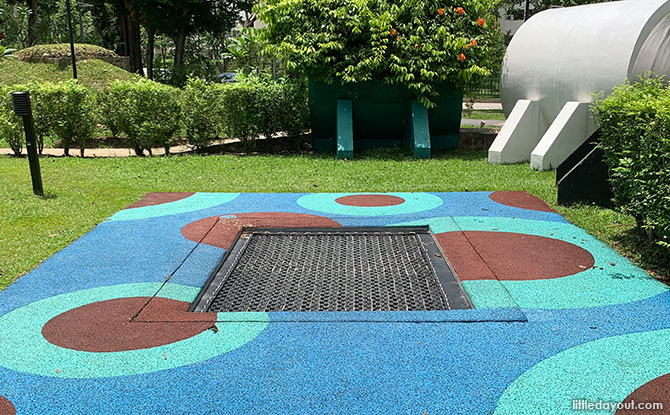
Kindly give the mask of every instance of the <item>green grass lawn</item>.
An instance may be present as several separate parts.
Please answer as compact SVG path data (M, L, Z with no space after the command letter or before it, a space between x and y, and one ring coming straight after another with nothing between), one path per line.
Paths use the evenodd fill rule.
M331 156L199 156L195 155L148 158L86 159L74 158L42 158L41 163L46 197L40 198L32 195L27 159L0 157L0 246L3 250L0 260L0 288L4 288L16 279L120 209L139 199L147 192L174 191L241 192L379 192L513 190L526 190L556 207L555 172L532 172L527 165L488 165L485 151L466 151L460 150L440 154L429 160L416 160L407 155L390 151L368 153L352 161L340 161ZM635 260L641 256L625 242L633 226L633 219L606 209L591 207L557 208L569 220L622 251Z
M501 120L503 121L506 120L503 110L473 110L468 113L463 110L462 118L472 119L491 120Z

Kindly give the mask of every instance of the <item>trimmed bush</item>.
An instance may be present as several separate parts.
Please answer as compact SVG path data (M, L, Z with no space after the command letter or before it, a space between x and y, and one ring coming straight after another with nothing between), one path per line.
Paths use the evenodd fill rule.
M218 88L207 85L204 79L196 78L190 78L187 82L183 94L182 114L186 138L190 145L199 150L208 146L217 136L222 127L222 123L223 113Z
M121 105L123 105L122 99L123 97L119 94L112 93L109 89L105 89L98 92L98 96L97 117L100 123L107 127L110 131L113 137L117 138L120 136L121 130L120 126L121 124L121 112L119 109Z
M244 142L249 143L261 134L268 138L280 132L285 132L294 137L298 136L307 128L309 115L307 101L306 87L299 83L269 80L249 79L242 82L212 86L219 91L223 117L222 121L224 133L228 136L238 138Z
M106 111L114 113L109 115L108 120L113 120L114 125L127 135L137 154L142 155L144 150L148 151L151 156L151 147L163 147L168 155L176 133L180 127L181 106L180 99L180 91L173 87L146 80L141 80L137 82L117 81L112 83L105 97L111 101ZM113 125L107 125L110 129Z
M603 134L602 143L613 189L615 203L620 210L633 216L641 229L645 229L649 238L666 248L670 256L670 88L657 78L647 76L632 84L628 83L615 87L613 93L606 98L595 100L593 107L594 113L601 126Z
M219 90L223 117L222 122L225 135L237 138L243 142L248 144L260 134L263 132L262 119L261 89L259 84L250 82L237 82L239 83L223 84L218 88Z
M78 84L75 80L54 84L43 84L37 90L37 95L41 103L39 108L40 118L44 119L44 128L52 130L59 140L64 149L65 156L69 155L70 145L75 144L79 146L80 154L84 156L86 140L92 137L96 124L94 116L95 104L95 95L90 89Z
M3 96L0 100L1 136L19 155L24 142L19 119L13 115L10 91L30 90L39 151L41 155L47 138L59 140L68 156L71 145L78 145L83 156L86 141L92 137L97 123L104 124L116 138L120 135L127 137L129 146L140 156L146 150L151 154L152 147L163 147L168 154L177 133L184 132L189 144L199 150L209 146L214 139L220 136L239 138L250 148L254 140L261 135L270 138L279 133L285 133L292 137L299 137L309 124L306 86L302 82L267 79L249 78L237 83L208 85L202 79L190 79L183 90L146 80L113 82L109 88L101 90L84 86L72 80L55 84L46 82L0 87Z
M58 112L63 104L60 101L60 94L55 91L55 84L47 82L34 82L29 84L21 86L16 86L14 90L25 90L30 92L31 100L31 104L33 109L34 123L38 149L38 153L42 155L45 144L46 138L56 134L55 130L57 121L60 116ZM92 131L90 131L87 137L80 137L84 141L92 135ZM88 122L93 122L89 119Z

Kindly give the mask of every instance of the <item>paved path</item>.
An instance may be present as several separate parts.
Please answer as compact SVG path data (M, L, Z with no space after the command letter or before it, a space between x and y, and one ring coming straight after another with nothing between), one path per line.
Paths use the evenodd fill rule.
M467 193L396 193L380 195L330 194L242 194L186 193L150 194L127 210L123 209L0 293L0 414L22 414L183 414L187 413L274 414L441 414L573 415L574 398L592 402L662 402L670 409L670 289L581 229L570 224L541 201L523 192L471 192ZM289 227L388 226L392 225L429 226L476 309L414 312L409 311L188 313L188 308L242 227ZM379 294L390 302L393 293Z
M461 125L476 126L481 128L486 127L494 127L499 128L503 126L505 121L499 120L491 120L473 119L469 119L465 118L461 120Z
M478 110L502 110L502 104L498 102L488 103L480 102L476 102L474 105L473 109ZM463 109L467 108L467 104L463 102Z
M128 148L87 148L85 151L85 157L100 157L104 158L125 157L136 156L134 149ZM43 155L60 157L64 156L64 150L61 148L44 148ZM173 154L185 153L193 150L192 147L185 145L170 146L170 153ZM212 145L228 144L241 142L237 139L215 140ZM166 154L163 147L152 148L152 154L157 156ZM0 148L0 155L13 155L14 153L10 148ZM80 157L80 152L78 148L76 149L70 148L70 156ZM27 155L27 151L24 147L21 154ZM146 151L143 153L148 156L148 152Z
M102 157L107 158L136 156L135 151L129 148L91 148L85 150L85 157ZM43 151L43 155L60 157L64 155L64 150L61 148L45 148ZM190 146L174 146L170 148L170 154L176 154L191 151ZM13 155L14 153L10 148L0 148L0 155ZM163 148L152 148L153 155L163 155L165 152ZM70 149L70 156L79 157L80 153L79 149ZM22 151L23 156L27 154L25 147Z

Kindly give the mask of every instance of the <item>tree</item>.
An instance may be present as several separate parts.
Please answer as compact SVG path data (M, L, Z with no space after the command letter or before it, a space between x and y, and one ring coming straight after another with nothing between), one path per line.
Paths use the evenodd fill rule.
M153 3L154 8L147 8L148 12L160 16L160 32L171 37L175 45L175 55L174 59L175 73L184 74L184 55L187 36L206 33L227 33L240 21L240 11L250 11L253 5L252 1L246 0L146 0L147 3Z
M153 77L153 58L155 35L165 35L173 39L175 48L174 65L176 74L184 75L184 59L186 43L189 36L204 34L214 34L227 33L240 21L240 11L250 11L253 5L253 0L90 0L94 5L96 26L103 41L106 39L103 31L110 26L110 18L114 17L119 39L116 50L119 54L130 57L133 72L143 73L143 63L141 57L141 37L140 27L144 27L147 35L146 58L147 76Z
M116 52L123 56L129 56L131 71L136 73L143 74L143 66L141 50L141 36L140 19L142 2L133 0L90 0L94 7L92 11L96 30L103 41L105 47L110 48L110 35L108 29L110 26L115 27L118 35L118 41L115 48Z

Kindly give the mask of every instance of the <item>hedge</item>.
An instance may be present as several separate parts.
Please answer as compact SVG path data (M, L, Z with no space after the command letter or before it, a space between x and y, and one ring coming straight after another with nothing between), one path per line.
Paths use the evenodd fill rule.
M602 145L610 172L610 179L613 189L615 204L620 210L629 214L635 218L640 229L644 229L651 240L666 248L666 254L670 255L670 86L664 85L663 81L648 74L635 83L628 83L615 87L612 94L606 98L595 100L593 107L594 113L602 129Z
M187 141L198 150L205 148L216 138L222 133L222 121L223 114L218 93L217 88L208 86L203 79L193 78L187 81L184 91L184 99L182 107L182 111L185 134Z
M146 80L132 81L115 81L106 89L88 88L72 80L55 84L46 82L0 87L0 138L7 142L16 154L20 154L24 140L19 118L13 115L10 92L27 89L31 94L39 152L48 138L58 142L68 151L71 145L78 145L83 156L85 140L92 138L96 125L104 126L116 137L121 137L139 156L153 147L164 147L167 152L180 134L196 151L205 148L217 137L231 137L238 138L249 144L261 136L271 137L283 131L294 137L299 136L308 126L309 119L306 88L303 83L294 81L250 79L234 83L208 85L201 79L190 79L183 90Z
M47 82L18 85L11 87L5 86L1 88L2 96L0 100L0 119L2 123L0 130L0 135L11 147L15 154L19 155L24 143L21 120L13 114L13 110L10 93L14 91L30 91L38 150L41 155L44 145L46 135L53 135L61 144L67 156L72 144L78 145L81 155L84 156L85 143L93 134L95 127L95 119L94 114L96 95L92 90L80 85L75 81L68 81L55 84Z
M163 147L168 155L170 146L174 143L174 138L180 127L181 108L180 104L179 89L147 80L141 80L137 82L117 81L111 84L107 93L103 95L108 101L106 110L109 114L106 119L113 121L109 128L116 127L128 137L131 145L139 156L146 150L151 154L152 147Z

